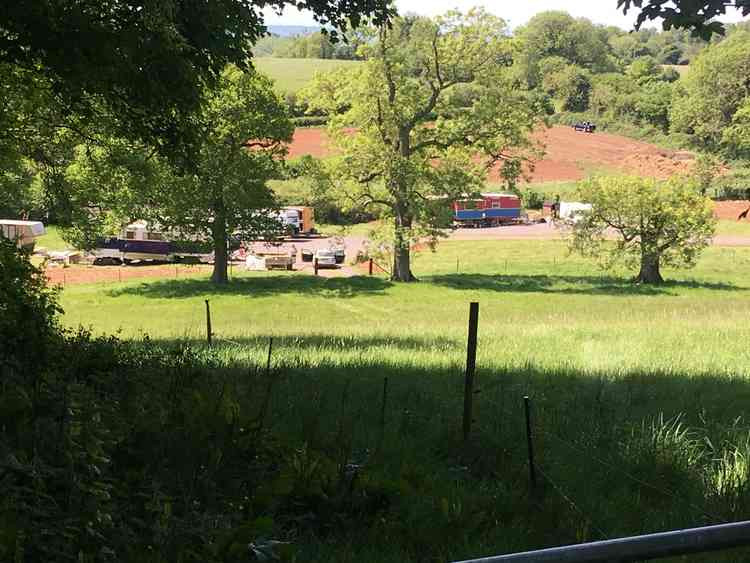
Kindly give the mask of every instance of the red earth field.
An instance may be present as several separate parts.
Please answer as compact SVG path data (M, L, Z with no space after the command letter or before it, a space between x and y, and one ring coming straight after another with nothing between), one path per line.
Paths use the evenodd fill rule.
M714 203L714 212L718 219L737 220L740 214L745 211L750 207L750 203L746 200L741 200L737 201L719 201Z
M117 283L128 280L143 278L169 278L176 279L200 273L206 274L211 272L210 266L159 265L151 266L94 266L74 265L68 268L58 267L47 267L46 271L47 277L52 285L61 285L91 283Z
M535 134L535 138L545 146L545 154L530 173L530 182L571 181L580 180L592 171L606 169L657 177L665 177L681 171L689 170L693 157L690 152L665 150L650 144L607 133L590 133L576 132L570 127L555 126ZM296 158L306 154L322 158L331 152L325 129L310 128L296 130L289 152L289 158Z

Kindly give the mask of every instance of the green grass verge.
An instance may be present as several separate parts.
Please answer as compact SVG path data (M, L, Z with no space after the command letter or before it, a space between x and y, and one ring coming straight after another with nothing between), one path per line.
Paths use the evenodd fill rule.
M750 221L723 220L719 220L716 229L716 234L719 235L746 236L750 236Z
M59 251L71 248L71 246L64 241L61 236L61 232L59 228L53 225L45 225L46 234L36 239L36 247L39 248L43 247L49 251Z
M320 279L303 275L239 273L228 288L215 288L206 279L150 281L102 286L71 286L62 293L66 324L86 324L101 332L121 331L129 337L145 333L157 338L200 338L204 332L204 299L211 299L214 316L214 329L220 338L249 342L248 355L263 354L255 339L272 334L283 338L278 353L315 362L388 357L392 365L457 366L462 362L467 302L475 300L482 302L481 363L491 369L523 366L528 362L547 367L564 365L586 370L670 369L685 373L720 372L744 373L744 362L750 358L746 343L750 328L745 321L750 313L750 281L743 273L750 264L750 249L711 248L693 272L664 272L673 281L660 288L630 286L624 271L602 273L593 264L568 255L564 243L519 241L445 242L437 254L427 253L416 259L415 272L424 282L412 285L394 285L382 278ZM406 349L388 344L417 336L424 346ZM373 343L363 348L336 344L361 340ZM310 338L314 347L296 345Z

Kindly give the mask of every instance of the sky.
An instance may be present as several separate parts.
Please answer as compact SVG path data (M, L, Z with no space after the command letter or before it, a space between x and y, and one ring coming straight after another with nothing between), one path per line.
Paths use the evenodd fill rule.
M617 0L498 0L492 1L470 0L395 0L400 13L411 12L423 15L434 16L455 8L465 11L474 6L484 6L486 10L503 18L514 28L525 23L537 13L550 10L564 10L576 17L585 17L598 24L615 25L628 30L632 29L637 14L637 10L631 10L627 16L617 9ZM280 18L270 10L266 11L266 25L315 25L311 14L288 8ZM726 22L737 22L742 20L741 15L733 8L722 20Z

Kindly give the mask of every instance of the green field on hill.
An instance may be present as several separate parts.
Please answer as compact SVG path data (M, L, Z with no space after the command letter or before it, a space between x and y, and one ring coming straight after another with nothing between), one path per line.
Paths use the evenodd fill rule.
M293 456L294 477L324 487L329 465L342 458L360 469L357 502L376 503L377 524L339 526L332 535L296 537L292 542L299 561L445 561L750 517L750 407L750 347L750 248L710 248L694 271L664 273L672 281L660 287L631 286L624 271L602 272L589 262L569 255L559 241L444 242L436 253L421 254L414 264L420 283L396 286L382 277L324 279L302 274L239 273L226 288L216 288L203 278L73 286L61 292L67 326L89 325L94 331L165 344L191 343L253 392L237 404L243 412L259 408L266 383L246 374L266 363L269 337L273 337L271 365L277 378L268 407L270 428L302 447ZM480 302L478 385L473 440L463 446L459 440L468 307L471 300ZM522 396L531 395L542 485L531 497L527 478ZM215 337L212 353L205 348L205 300L210 300ZM354 518L350 511L371 510L316 496ZM695 561L735 561L731 552ZM389 390L383 403L384 378Z
M282 93L291 92L296 92L309 83L317 72L328 72L343 67L352 67L358 65L357 61L325 59L302 59L263 57L254 59L253 63L258 70L274 80L277 90Z

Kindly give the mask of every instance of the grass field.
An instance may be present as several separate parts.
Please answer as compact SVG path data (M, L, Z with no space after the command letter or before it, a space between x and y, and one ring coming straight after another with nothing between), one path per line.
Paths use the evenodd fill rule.
M61 251L70 248L70 245L68 244L62 239L59 228L53 225L46 225L45 228L46 234L36 239L36 246L40 248L42 247L50 251Z
M216 290L204 280L144 282L120 286L77 286L64 290L63 301L68 324L91 324L96 330L133 336L144 333L157 338L198 337L203 334L203 300L210 297L215 316L214 328L220 338L251 340L273 334L288 340L289 354L297 355L295 342L308 336L330 341L330 346L315 346L311 358L341 361L341 354L361 357L362 350L337 350L336 339L376 338L383 341L367 353L390 356L396 364L408 358L420 365L448 366L461 362L467 302L482 301L483 362L489 367L521 366L528 362L549 367L565 364L582 369L652 369L662 367L696 373L711 370L742 373L750 355L743 342L750 332L744 321L750 314L750 281L741 274L750 264L750 249L711 248L696 270L666 273L675 282L662 288L631 287L622 272L603 273L592 264L568 255L564 244L553 242L488 242L442 244L437 254L427 253L417 258L415 271L425 282L411 286L393 285L381 278L365 278L321 280L299 275L242 274L226 289ZM416 335L426 343L424 354L397 349L398 340ZM316 317L315 329L305 320ZM488 344L500 340L504 343L498 348ZM394 329L393 318L401 319Z
M300 561L443 561L750 517L750 383L747 378L750 334L750 249L710 248L693 272L664 272L672 281L659 288L631 286L624 271L602 272L589 262L567 255L563 243L515 241L467 243L451 241L416 259L415 272L423 281L412 285L394 285L382 278L321 279L303 275L244 273L227 287L216 289L203 279L67 287L62 294L66 325L89 325L96 331L135 339L146 334L158 341L188 340L203 346L206 298L211 302L216 355L222 363L236 367L265 364L269 336L273 336L272 364L279 373L270 408L274 431L313 451L363 467L362 486L391 500L369 530L342 528L333 541L314 535L294 539ZM480 302L477 411L473 441L462 446L459 437L468 303ZM530 497L527 479L521 397L532 396L541 487ZM740 553L690 558L695 561L742 561ZM382 407L383 378L388 377L388 402ZM310 462L305 452L295 467Z
M314 76L318 72L327 72L342 67L353 67L360 63L354 61L323 59L291 59L283 58L263 57L254 59L253 63L259 71L267 75L274 80L278 91L283 92L296 92L306 85Z

